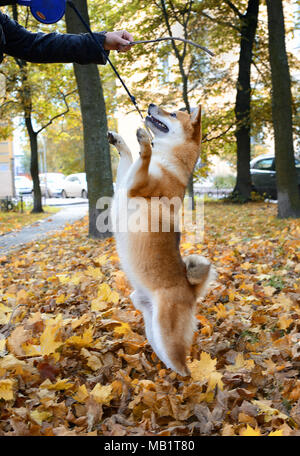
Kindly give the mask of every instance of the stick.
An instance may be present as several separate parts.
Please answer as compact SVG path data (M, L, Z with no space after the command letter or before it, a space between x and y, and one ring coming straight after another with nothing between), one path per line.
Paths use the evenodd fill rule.
M190 40L185 39L178 37L162 37L164 38L160 38L151 40L147 40L131 41L130 44L135 44L152 43L167 40L178 40L190 44L203 50L210 55L212 56L216 55L214 53L205 47L198 44Z

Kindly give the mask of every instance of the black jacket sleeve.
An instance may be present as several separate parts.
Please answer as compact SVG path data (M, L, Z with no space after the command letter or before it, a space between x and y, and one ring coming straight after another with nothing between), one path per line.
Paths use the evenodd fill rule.
M47 34L41 33L32 33L28 31L6 15L0 12L0 29L2 28L2 49L0 49L3 53L28 61L36 63L69 63L73 62L81 64L87 64L91 63L100 64L105 64L108 51L103 54L89 34L67 34L51 33ZM102 32L94 34L102 46L105 38Z

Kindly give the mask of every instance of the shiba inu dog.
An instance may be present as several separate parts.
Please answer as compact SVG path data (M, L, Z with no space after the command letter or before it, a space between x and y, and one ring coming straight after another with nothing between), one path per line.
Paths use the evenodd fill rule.
M179 249L179 235L174 217L170 222L170 229L166 232L163 228L165 215L163 210L153 211L152 202L163 204L175 197L182 203L188 181L200 152L201 138L201 107L196 108L191 115L186 112L179 111L170 113L154 104L150 104L145 125L155 134L152 143L145 129L137 129L137 139L140 146L140 157L134 163L130 151L121 136L113 132L108 132L109 142L115 146L121 155L117 173L116 190L112 207L112 217L114 221L116 242L121 264L134 289L131 299L135 307L143 313L146 335L149 342L156 354L167 366L183 376L189 375L186 360L196 326L195 312L197 297L205 295L209 283L215 278L215 270L207 259L198 255L191 255L182 259ZM148 222L146 230L136 230L129 226L124 229L119 229L124 219L133 214L133 203L142 201L138 219ZM173 216L176 210L172 207L170 211ZM155 231L150 228L155 225L158 227Z

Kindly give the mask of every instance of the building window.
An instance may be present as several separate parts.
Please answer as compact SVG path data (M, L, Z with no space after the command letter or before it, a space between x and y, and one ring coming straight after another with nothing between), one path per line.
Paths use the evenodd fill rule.
M0 172L5 172L9 171L9 164L7 163L0 163Z

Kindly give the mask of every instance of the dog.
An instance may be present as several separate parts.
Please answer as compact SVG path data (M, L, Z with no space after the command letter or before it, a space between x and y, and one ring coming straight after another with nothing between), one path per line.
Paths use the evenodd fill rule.
M116 147L120 155L120 159L117 172L116 187L111 213L114 227L117 249L122 266L134 290L130 296L134 307L143 313L146 336L155 353L166 366L183 376L191 375L186 363L186 358L192 343L193 334L196 328L196 301L199 296L204 296L210 283L216 276L216 271L207 259L198 255L191 255L182 259L179 249L180 236L176 222L172 219L168 233L163 230L164 216L161 210L154 213L150 207L153 200L157 203L164 199L178 198L182 203L190 175L199 156L201 144L201 105L190 114L182 111L168 112L161 107L150 104L145 122L147 127L154 135L152 142L144 128L137 129L137 139L140 146L140 156L134 163L130 151L122 137L113 131L108 132L108 141ZM133 203L142 200L143 204L139 212L139 218L143 221L148 220L149 224L158 226L157 231L149 230L117 229L128 216L134 214ZM125 193L126 199L120 196Z

